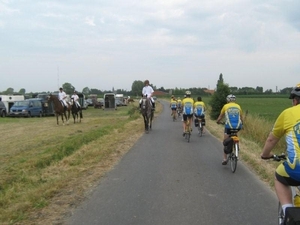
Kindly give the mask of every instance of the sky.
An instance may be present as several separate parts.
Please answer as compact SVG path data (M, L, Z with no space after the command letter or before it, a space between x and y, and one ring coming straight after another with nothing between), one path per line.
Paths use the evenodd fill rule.
M143 81L147 79L158 88L203 88L214 89L222 72L225 83L232 87L261 87L265 90L270 89L274 91L293 86L300 82L300 0L135 0L40 0L0 0L0 92L12 88L17 92L22 88L29 92L55 91L65 83L70 83L79 91L86 87L101 90L121 89L130 91L133 82L137 80Z

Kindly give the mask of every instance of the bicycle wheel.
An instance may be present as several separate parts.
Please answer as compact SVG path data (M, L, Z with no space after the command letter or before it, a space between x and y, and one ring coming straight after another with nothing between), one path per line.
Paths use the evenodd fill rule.
M200 120L198 128L200 137L201 137L203 132L203 128L201 122Z
M283 225L284 217L284 215L282 207L279 201L278 206L278 223L279 225Z
M237 157L236 156L232 151L230 159L230 164L232 173L234 173L236 171L237 165Z

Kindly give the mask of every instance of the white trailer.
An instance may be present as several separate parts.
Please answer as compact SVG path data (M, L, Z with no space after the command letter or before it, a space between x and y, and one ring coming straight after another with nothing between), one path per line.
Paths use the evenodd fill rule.
M6 108L8 114L10 112L10 108L11 108L15 101L21 101L25 99L24 95L0 95L0 102L1 100L4 104Z

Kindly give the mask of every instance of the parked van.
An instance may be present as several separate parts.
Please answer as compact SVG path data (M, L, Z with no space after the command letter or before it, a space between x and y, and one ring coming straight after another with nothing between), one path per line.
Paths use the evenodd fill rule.
M2 117L6 117L7 113L7 111L5 105L1 100L0 102L0 116Z
M14 117L30 117L35 116L42 117L43 115L42 99L38 98L30 98L32 99L28 99L21 101L16 101L11 108L9 114L9 116Z

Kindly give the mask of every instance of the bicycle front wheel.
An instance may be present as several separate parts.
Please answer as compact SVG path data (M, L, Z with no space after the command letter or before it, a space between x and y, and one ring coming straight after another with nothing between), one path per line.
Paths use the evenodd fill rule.
M281 225L283 224L284 219L284 215L282 207L279 201L278 208L278 224Z

